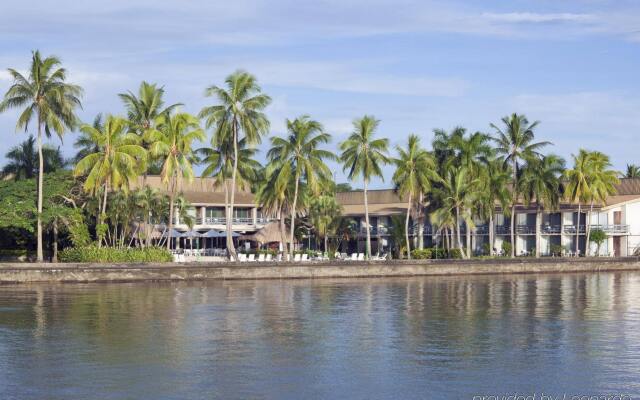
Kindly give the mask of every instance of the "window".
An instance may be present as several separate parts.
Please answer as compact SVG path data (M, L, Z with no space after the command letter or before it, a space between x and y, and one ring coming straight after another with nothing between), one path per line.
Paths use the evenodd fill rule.
M224 218L224 207L208 207L206 208L206 212L205 214L206 218Z
M244 219L247 218L251 218L251 209L247 208L235 208L234 211L234 218L240 218Z

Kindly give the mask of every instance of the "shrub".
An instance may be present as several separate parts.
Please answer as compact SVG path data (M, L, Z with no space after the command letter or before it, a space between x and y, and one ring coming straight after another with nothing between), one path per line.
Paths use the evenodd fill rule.
M60 262L113 262L117 263L122 262L171 262L173 258L170 252L165 248L156 247L136 248L128 248L122 249L110 247L98 247L94 245L91 246L66 248L60 252L59 256Z
M432 258L436 259L442 259L447 258L447 254L444 248L440 247L436 248L431 248L431 254Z
M449 258L457 259L461 259L462 258L462 254L460 250L461 249L455 248L449 250Z
M561 256L563 252L563 247L560 245L556 244L552 244L550 247L551 252L553 256Z
M412 258L417 259L431 259L432 257L432 250L430 249L413 249L411 253Z
M502 253L505 255L510 255L511 253L512 247L510 242L504 241L502 243Z
M482 251L483 255L491 255L492 253L492 251L490 243L486 242L482 244Z

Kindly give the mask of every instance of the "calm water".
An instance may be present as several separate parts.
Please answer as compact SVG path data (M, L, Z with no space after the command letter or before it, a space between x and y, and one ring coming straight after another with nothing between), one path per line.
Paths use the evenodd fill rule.
M474 395L535 395L588 394L592 395L625 394L640 397L640 274L634 273L566 275L348 280L229 282L162 284L128 284L0 286L0 399L318 399L322 398L385 399L472 399Z

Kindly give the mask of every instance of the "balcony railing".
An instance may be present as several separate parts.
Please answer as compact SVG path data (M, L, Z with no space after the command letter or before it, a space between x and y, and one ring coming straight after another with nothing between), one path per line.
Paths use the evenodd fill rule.
M528 225L522 224L524 225L516 225L516 229L515 230L517 234L534 234L536 233L536 229L535 225Z
M203 218L199 217L196 220L196 225L226 225L227 219L223 217L207 217ZM254 225L254 218L242 218L232 218L232 224L245 225ZM259 225L265 224L271 220L270 218L256 218L255 223Z
M618 224L614 224L612 225L590 225L591 230L597 229L601 229L602 230L606 233L615 234L621 234L628 233L629 231L629 225Z
M544 234L560 234L562 230L560 225L550 225L546 224L541 226L541 233Z

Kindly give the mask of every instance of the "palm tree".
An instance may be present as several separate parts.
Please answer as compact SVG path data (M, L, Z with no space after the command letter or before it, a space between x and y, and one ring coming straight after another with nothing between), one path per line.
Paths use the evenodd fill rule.
M195 153L198 157L199 163L204 165L204 169L202 173L202 177L213 177L215 187L223 187L225 196L225 215L228 215L229 201L229 182L232 176L234 162L233 145L230 141L226 141L215 134L211 141L211 147L197 149ZM254 159L257 150L254 148L247 148L245 137L238 142L238 173L236 179L236 186L241 189L247 189L258 180L262 167L260 163Z
M99 151L98 145L93 141L90 135L86 135L81 132L72 146L78 150L72 161L76 163L88 155ZM103 115L99 112L94 119L92 124L93 128L99 131L103 131L104 125Z
M590 255L590 249L591 221L594 203L601 205L606 204L606 199L617 192L616 185L619 184L618 172L611 169L611 163L608 155L598 151L592 151L589 155L591 166L591 175L589 179L590 191L591 191L590 202L591 200L588 216L588 221L586 232L586 256Z
M294 188L290 218L291 218L290 231L291 243L293 243L299 188L302 179L305 182L308 190L314 194L318 194L321 182L327 182L331 180L331 172L325 163L325 159L335 159L333 153L318 147L330 141L330 135L324 131L322 125L308 116L304 115L295 119L286 121L288 134L287 138L271 137L272 146L267 155L271 162L282 164L276 182L276 189L282 191L287 189L289 183L293 178ZM293 260L293 245L289 250L291 260Z
M626 172L624 177L627 178L640 178L640 166L633 164L627 164L626 167Z
M500 159L494 158L488 158L483 161L485 165L484 172L480 177L481 181L480 185L482 189L480 192L480 199L481 213L488 218L488 228L489 237L490 255L493 255L495 236L494 216L496 204L499 204L502 210L508 210L510 194L508 187L508 183L511 179L509 170Z
M152 188L148 186L144 186L136 191L133 196L136 207L140 210L143 224L144 234L144 242L142 242L144 246L151 246L151 231L150 227L152 226L154 216L159 216L158 212L161 207L162 200L160 191L156 188Z
M505 127L502 129L494 124L489 125L496 131L496 137L492 139L496 142L496 147L495 151L502 156L504 164L511 166L512 182L511 189L512 193L511 200L511 227L510 231L511 247L511 258L515 257L515 207L519 200L518 183L518 177L520 168L522 163L540 157L538 150L551 143L546 141L540 142L533 142L535 136L534 130L540 122L536 121L530 124L526 116L514 113L501 119Z
M67 129L73 129L77 122L75 109L81 105L80 98L82 91L80 87L65 82L67 73L65 69L60 67L61 63L57 57L51 56L43 59L38 51L33 51L29 74L27 78L11 67L8 71L14 82L4 95L4 99L0 103L0 113L10 108L24 108L20 114L15 129L23 129L27 132L29 123L32 119L36 119L37 129L37 140L39 164L38 169L37 237L37 261L43 262L42 225L43 188L44 160L42 140L43 129L48 138L53 130L61 138Z
M371 258L371 243L370 228L367 193L368 184L371 178L376 176L383 178L381 167L385 164L389 164L390 160L387 155L389 141L385 138L377 139L373 139L380 121L366 114L363 118L357 119L353 122L354 130L346 140L339 145L342 152L340 158L343 164L344 171L349 170L348 177L352 181L358 179L361 175L364 185L364 200L366 231L366 257Z
M5 158L10 161L2 168L2 175L7 176L12 176L14 180L31 179L35 177L38 173L38 155L35 146L35 139L31 134L29 138L18 145L13 147L6 153ZM59 148L55 148L45 144L42 149L45 172L53 172L64 167L66 163Z
M232 238L232 218L235 198L237 171L238 173L238 144L243 134L248 147L260 143L262 136L269 131L269 122L263 111L272 99L262 92L254 76L244 71L237 71L225 78L226 88L222 88L214 85L206 89L205 94L208 98L212 96L218 98L219 104L202 108L199 117L205 119L207 128L214 127L214 135L233 144L234 152L234 165L232 170L230 203L227 218L227 248L231 259L238 260Z
M330 233L335 231L338 227L338 221L341 217L342 207L333 195L324 194L319 196L315 197L310 200L309 215L311 221L319 237L323 239L324 243L324 251L328 257L329 252L328 239Z
M149 144L151 132L156 129L156 123L160 115L169 114L183 104L177 103L164 107L164 87L159 87L154 83L150 83L143 81L139 86L137 95L130 91L118 95L123 102L127 112L127 117L130 125L130 129L139 135L143 140L143 144ZM144 176L146 181L147 172L145 169Z
M467 227L467 231L473 228L474 224L471 211L472 205L477 199L479 190L478 186L481 180L477 179L470 179L468 176L469 172L466 167L450 165L446 170L444 175L437 178L439 185L436 196L440 198L443 206L440 213L445 213L453 216L456 239L456 244L460 251L463 258L469 258L470 256L462 246L460 220L464 220ZM437 218L442 221L449 220L442 215Z
M146 163L146 151L139 145L140 139L135 134L128 132L126 119L108 115L101 131L92 126L87 124L81 126L80 130L86 137L94 143L98 151L87 155L76 164L74 171L74 176L86 176L83 187L85 191L94 195L103 189L103 198L102 205L99 209L100 215L98 219L99 232L104 230L103 225L106 213L107 199L109 190L128 189L130 182L136 178L138 165ZM99 234L99 246L102 241Z
M575 249L576 255L579 251L579 238L580 224L581 206L583 202L585 203L590 201L592 197L590 182L593 165L591 161L590 153L586 150L580 149L578 155L572 155L574 165L572 169L565 170L564 177L566 184L564 194L568 201L578 204L578 215L575 236Z
M542 209L553 210L557 209L559 205L562 189L561 178L564 171L564 159L555 155L547 155L538 160L531 160L523 171L520 182L521 186L520 190L523 194L524 202L528 207L535 199L536 207L536 239L535 256L540 258L540 250L541 236L540 232L541 224Z
M435 168L435 164L432 156L420 146L420 140L418 136L411 134L408 139L408 143L406 149L396 145L396 150L398 153L398 158L393 160L396 165L396 170L393 176L393 180L401 197L407 198L407 212L405 220L405 237L407 249L407 258L411 259L409 235L409 219L412 207L417 198L420 198L417 205L420 209L422 206L421 195L425 194L431 189L431 180L436 175Z
M197 160L192 147L193 142L197 140L205 140L206 136L200 127L197 119L188 113L178 113L174 115L164 114L158 117L157 128L149 137L150 144L150 153L155 157L161 157L163 161L161 173L162 182L167 185L170 193L168 231L171 232L174 222L174 200L183 178L192 183L194 176L192 165ZM170 240L165 245L170 249Z

